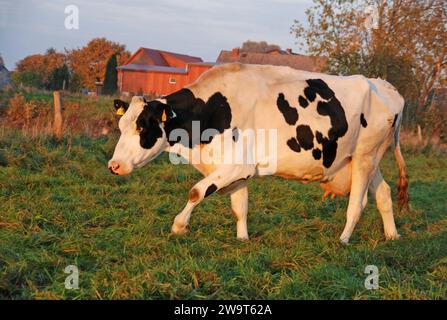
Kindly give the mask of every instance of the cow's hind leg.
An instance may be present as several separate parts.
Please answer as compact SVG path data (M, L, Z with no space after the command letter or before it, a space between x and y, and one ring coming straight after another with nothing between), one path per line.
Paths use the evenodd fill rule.
M191 214L195 206L199 204L204 198L221 189L229 186L233 183L239 180L243 180L254 174L254 166L253 168L245 166L229 166L218 169L197 183L189 192L188 201L182 212L177 215L171 229L174 234L183 234L187 232L187 226L188 226Z
M247 183L245 182L240 187L231 193L231 197L232 215L236 218L237 224L237 238L243 240L248 240L247 220L248 206L248 192Z
M369 189L374 198L375 198L377 207L382 217L384 228L385 237L389 240L394 240L400 238L396 228L393 213L391 191L389 186L384 179L379 169L377 169L375 175L371 181Z
M348 243L354 229L366 204L366 196L368 185L375 168L375 159L365 156L355 156L352 161L352 177L351 188L347 213L347 222L340 238L341 243Z

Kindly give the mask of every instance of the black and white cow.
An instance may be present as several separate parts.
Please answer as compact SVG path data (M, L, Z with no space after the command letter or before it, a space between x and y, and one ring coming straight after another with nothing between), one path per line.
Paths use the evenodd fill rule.
M305 182L319 181L327 194L349 195L346 226L340 237L342 242L347 243L366 203L368 189L375 199L383 220L386 239L398 239L394 220L390 188L381 175L379 163L389 145L393 143L400 174L398 199L400 205L406 205L408 201L407 189L408 181L404 162L399 145L399 130L404 103L403 99L389 83L380 79L368 79L362 76L341 77L300 71L285 67L242 65L237 63L217 66L204 73L194 84L162 98L147 102L140 97L133 97L129 107L118 123L121 133L113 156L108 165L113 174L123 175L143 166L164 151L181 155L205 176L190 190L187 205L175 218L172 228L174 234L186 233L192 211L204 198L217 191L230 193L232 211L237 220L237 238L248 239L247 224L248 197L247 180L253 176L274 175ZM275 133L267 143L262 135L245 135L247 131L267 131ZM239 161L222 161L230 153L239 157ZM268 150L259 154L258 150L261 144L268 144ZM200 124L200 130L194 133L194 124ZM182 140L181 133L187 132L188 138ZM194 153L205 157L194 158Z

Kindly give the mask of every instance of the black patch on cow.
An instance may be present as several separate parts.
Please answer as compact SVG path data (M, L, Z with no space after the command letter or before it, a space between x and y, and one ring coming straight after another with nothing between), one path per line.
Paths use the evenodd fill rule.
M366 128L367 126L368 125L363 113L361 113L360 118L360 122L363 127Z
M322 144L324 140L323 134L321 132L317 131L316 131L315 135L316 139L319 144Z
M305 81L307 82L307 83L311 89L323 98L323 99L328 100L334 97L334 93L323 80L319 79L310 79Z
M190 140L186 142L178 138L175 140L168 140L171 146L179 142L185 146L191 148L198 144L206 144L210 143L215 135L221 133L225 130L230 128L232 116L231 108L225 96L220 92L216 92L208 98L206 102L203 100L195 97L191 90L187 89L182 89L167 96L163 97L167 103L174 111L177 116L171 120L165 123L165 129L168 139L171 132L176 129L184 129L188 134ZM198 121L200 124L200 136L193 136L192 125L193 121ZM217 132L210 135L208 140L202 140L202 132L209 129L213 129Z
M205 198L212 194L213 193L218 189L216 185L214 183L210 185L207 189L205 193L205 197L204 195Z
M300 152L301 150L301 148L296 139L297 138L292 138L287 141L287 143L288 147L292 150L296 152Z
M232 140L235 142L237 142L239 138L239 130L238 128L234 128L232 131Z
M304 93L308 101L313 102L316 98L316 93L314 89L309 86L304 89Z
M398 114L395 114L394 119L392 125L392 127L394 127L396 123L398 116Z
M337 147L338 145L336 140L330 140L326 137L324 137L321 133L317 131L317 142L320 138L322 142L318 142L322 145L323 155L323 166L327 168L329 168L335 160L336 156Z
M129 106L129 103L126 102L122 100L118 99L114 99L114 106L115 110L117 110L121 108L122 107L126 112Z
M315 160L320 160L322 155L322 153L320 149L318 148L314 149L313 148L312 154Z
M298 99L299 103L302 108L307 108L307 107L309 104L308 100L302 96L300 95Z
M336 140L341 137L347 132L348 126L346 119L344 110L341 105L339 101L334 97L330 101L326 102L320 101L317 105L317 112L321 115L330 117L332 127L329 129L328 134L330 140Z
M143 110L138 117L136 121L137 130L139 130L140 140L140 146L146 149L151 149L155 144L158 138L162 138L163 133L159 125L158 114L159 113L164 111L160 111L162 103L157 101L153 101L158 103L150 105L146 105Z
M283 93L279 93L278 96L277 100L277 104L278 108L283 115L285 119L286 122L290 125L295 125L299 118L297 109L295 108L290 106L288 101L285 98Z
M304 93L307 99L311 102L315 101L317 93L324 101L319 101L317 105L317 112L322 116L329 116L331 124L331 128L327 131L327 137L317 130L316 134L316 139L318 143L322 145L323 153L323 165L327 168L329 168L335 160L337 148L337 140L345 135L348 129L348 125L343 107L342 107L340 102L336 97L334 92L322 79L310 79L305 82L309 85L304 89ZM304 148L303 145L299 144Z
M313 139L315 138L311 129L308 125L299 125L296 129L297 139L299 143L299 144L304 150L308 150L312 149L314 146Z

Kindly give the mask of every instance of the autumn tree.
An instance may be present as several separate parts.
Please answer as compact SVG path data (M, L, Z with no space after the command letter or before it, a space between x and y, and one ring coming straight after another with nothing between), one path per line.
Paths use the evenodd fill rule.
M296 20L290 31L296 36L301 47L314 55L322 55L328 57L328 72L343 75L360 73L368 77L380 77L387 80L397 87L408 103L413 104L416 111L422 111L426 106L431 91L437 86L447 83L447 2L443 0L346 0L339 1L322 0L314 0L314 6L306 11L308 27Z
M90 89L94 89L95 85L94 84L97 78L103 81L105 76L106 66L107 62L111 56L115 54L119 65L123 63L130 56L129 52L125 50L125 45L110 41L104 38L96 38L92 40L84 47L72 50L67 50L69 65L75 77L79 79L81 86Z
M104 83L103 92L106 94L114 94L117 90L117 61L116 56L117 55L113 54L108 61L106 66L106 70L104 79Z
M62 68L65 63L65 55L56 51L55 49L50 48L43 54L36 54L28 56L21 60L16 65L16 71L13 78L15 82L19 82L25 85L46 89L50 89L52 85L53 74L56 69Z

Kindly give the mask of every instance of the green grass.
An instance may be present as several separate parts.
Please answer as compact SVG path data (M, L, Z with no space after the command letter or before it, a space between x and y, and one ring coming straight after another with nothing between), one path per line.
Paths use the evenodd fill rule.
M189 189L201 176L190 166L172 166L165 155L128 177L116 177L108 172L106 164L113 150L116 137L93 139L81 136L67 137L59 145L44 137L26 138L13 132L0 138L0 298L29 299L273 299L445 299L447 295L447 174L447 158L433 153L419 154L404 154L410 175L411 210L396 214L396 221L402 240L385 242L379 214L372 202L368 204L348 246L339 244L338 238L344 226L347 201L343 199L321 201L322 191L317 184L306 185L274 177L256 178L249 182L250 195L249 226L250 242L241 242L236 239L235 223L230 211L228 196L213 195L196 208L191 219L190 232L182 237L170 236L170 228L175 216L184 206ZM80 290L68 290L64 288L66 265L77 265L80 270ZM372 263L380 269L379 290L366 290L364 268ZM387 154L382 164L383 174L393 187L397 177L397 169L391 154Z

